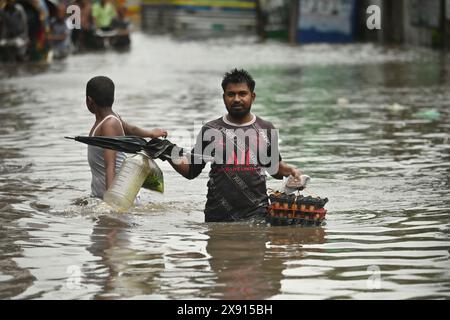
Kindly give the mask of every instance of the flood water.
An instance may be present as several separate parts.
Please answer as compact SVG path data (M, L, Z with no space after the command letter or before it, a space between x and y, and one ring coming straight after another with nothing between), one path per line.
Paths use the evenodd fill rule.
M0 299L409 299L413 298L450 299L450 179L450 57L428 49L388 48L365 44L342 46L319 45L292 47L275 43L261 44L245 39L180 42L167 37L158 37L135 33L131 52L119 53L113 51L75 55L47 66L1 67L0 79ZM169 139L182 146L189 147L203 122L224 115L220 84L223 73L236 66L248 69L255 79L257 99L251 110L280 129L280 147L285 160L299 167L313 179L305 193L329 198L327 220L323 227L271 227L261 223L203 223L203 211L206 198L207 168L197 179L189 181L175 173L167 163L158 161L164 172L166 190L164 195L143 191L144 205L124 214L110 212L104 204L89 199L90 179L86 146L63 138L68 135L87 135L94 121L84 104L85 83L94 75L107 75L116 82L115 110L126 120L146 128L160 127L169 130ZM270 178L267 185L274 189L282 187L279 181Z

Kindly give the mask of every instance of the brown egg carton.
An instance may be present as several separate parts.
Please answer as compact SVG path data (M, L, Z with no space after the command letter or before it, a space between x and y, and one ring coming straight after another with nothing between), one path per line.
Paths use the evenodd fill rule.
M311 196L304 197L303 195L295 194L286 194L278 191L269 195L270 204L268 208L268 214L265 220L272 225L293 225L297 224L306 225L314 225L318 226L323 224L327 211L324 207L328 200L328 198L313 197Z

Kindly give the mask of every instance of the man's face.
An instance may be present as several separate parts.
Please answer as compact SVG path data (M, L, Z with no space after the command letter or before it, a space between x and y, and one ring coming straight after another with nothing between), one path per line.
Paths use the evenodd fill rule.
M240 84L228 84L225 91L223 95L224 102L227 110L230 115L234 118L239 119L243 118L250 112L252 104L254 101L256 96L255 93L251 92L247 84L245 82Z

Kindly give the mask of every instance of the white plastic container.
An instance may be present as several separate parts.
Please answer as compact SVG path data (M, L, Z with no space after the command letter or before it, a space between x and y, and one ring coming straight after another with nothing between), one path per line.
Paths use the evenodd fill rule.
M139 191L150 171L149 158L144 152L141 152L125 159L119 172L115 177L111 186L104 194L104 201L118 211L127 211L132 206Z

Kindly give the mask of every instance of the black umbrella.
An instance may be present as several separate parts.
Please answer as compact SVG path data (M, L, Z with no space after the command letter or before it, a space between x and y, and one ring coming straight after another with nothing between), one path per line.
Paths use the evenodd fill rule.
M96 136L92 137L86 136L78 136L74 137L64 137L70 139L87 144L122 152L129 153L136 153L144 150L149 156L155 159L158 158L164 161L172 159L172 155L180 156L185 155L189 155L203 159L206 161L213 161L213 157L208 157L187 152L182 148L165 139L154 138L147 142L144 138L133 136L120 136L112 137Z
M134 136L122 136L112 137L96 136L92 137L86 136L78 136L74 137L65 137L65 138L74 140L83 143L117 151L128 153L136 153L142 151L147 144L146 140L140 137Z
M145 152L154 158L158 158L164 161L172 159L172 155L181 156L185 153L184 149L180 147L166 139L154 138L148 142L144 148Z

